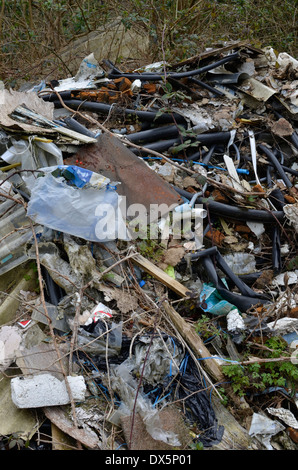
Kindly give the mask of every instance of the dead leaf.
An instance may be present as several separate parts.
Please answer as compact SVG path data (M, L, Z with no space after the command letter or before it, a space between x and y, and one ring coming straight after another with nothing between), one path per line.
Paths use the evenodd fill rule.
M118 309L124 314L132 311L136 309L139 305L137 296L132 292L126 292L120 289L109 287L101 283L98 287L100 291L102 291L105 295L105 300L108 301L115 300L117 304Z
M181 260L184 257L185 253L185 249L182 247L174 247L167 249L164 254L162 260L158 265L161 269L165 269L168 267L166 266L171 266L175 267Z

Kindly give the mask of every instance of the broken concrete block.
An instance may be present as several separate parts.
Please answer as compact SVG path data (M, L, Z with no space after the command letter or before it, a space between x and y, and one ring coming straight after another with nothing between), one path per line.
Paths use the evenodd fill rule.
M56 406L69 404L71 400L68 393L65 381L60 381L57 378L50 374L38 374L38 375L27 377L16 377L11 380L11 389L12 399L15 405L19 408L35 408L49 406ZM85 398L86 387L84 379L82 376L68 376L67 378L71 392L72 398L75 401L83 401Z

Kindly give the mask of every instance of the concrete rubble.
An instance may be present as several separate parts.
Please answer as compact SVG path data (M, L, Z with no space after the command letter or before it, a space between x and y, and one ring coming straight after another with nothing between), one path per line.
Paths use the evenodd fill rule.
M11 449L12 436L16 445L35 450L77 449L114 451L263 450L297 450L297 436L298 256L297 252L298 156L298 61L284 52L278 53L271 48L257 49L244 41L211 48L178 64L153 63L133 70L115 65L112 58L90 52L79 64L75 77L65 77L15 90L0 90L0 258L0 445L3 450Z

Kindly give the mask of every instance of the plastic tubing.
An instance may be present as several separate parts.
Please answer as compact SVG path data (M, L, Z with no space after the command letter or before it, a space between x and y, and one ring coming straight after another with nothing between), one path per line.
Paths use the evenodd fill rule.
M166 151L167 150L175 144L177 144L181 143L181 140L178 136L176 139L160 140L156 142L148 143L143 144L143 147L149 149L160 152ZM131 150L134 152L142 152L142 150L134 149Z
M194 152L193 154L187 156L186 159L190 161L190 160L193 161L197 161L195 160L199 159L207 154L207 151L203 149L199 150L201 151Z
M254 297L257 298L262 299L265 297L261 294L259 294L255 292L242 281L232 270L228 265L217 249L216 258L217 263L221 269L229 278L235 285L243 295L250 297Z
M216 145L212 145L207 154L203 157L202 162L206 164L209 164L209 162L212 157L216 147Z
M297 150L298 148L298 134L296 132L292 132L294 133L290 136L292 142L296 148Z
M213 87L208 84L205 83L200 80L193 78L189 78L189 81L198 85L206 89L212 93L221 96L225 96L225 94L219 90Z
M204 73L226 63L240 58L239 52L229 54L229 55L218 61L198 69L192 70L187 72L175 73L167 73L167 77L178 79L199 75ZM108 75L108 78L112 79L121 77L125 77L132 80L137 79L148 81L158 81L163 80L166 78L165 74L147 73L122 73L118 70L114 68Z
M64 119L65 124L71 129L77 132L87 136L95 138L95 134L90 131L84 126L71 117L69 117Z
M126 108L128 109L124 109L125 114L129 114L137 116L141 119L140 120L159 123L167 123L174 122L186 124L185 118L179 114L175 113L171 114L169 113L165 113L157 117L157 112L147 111L142 111ZM101 114L108 114L113 106L111 105L101 103L73 99L69 100L64 100L64 104L70 108L87 110ZM62 106L59 100L54 102L56 108L61 108Z
M50 93L46 95L41 94L39 95L44 101L48 101L52 102L59 101L59 99L56 94L51 92L52 93ZM59 94L63 100L67 99L71 99L71 91L60 91Z
M279 222L284 219L284 211L274 211L268 212L264 210L246 209L226 204L220 203L209 198L206 203L205 199L199 197L197 200L197 203L202 204L205 208L207 204L210 212L216 215L221 216L225 216L232 219L248 221L259 221L265 223L269 223L276 222L276 218ZM182 190L178 187L174 186L174 189L182 196L191 200L192 194L184 190Z
M171 126L166 126L150 129L129 134L126 136L128 140L134 143L153 142L161 138L168 137L173 138L171 137L176 137L179 133L179 129L174 125L169 125Z
M274 154L267 146L260 144L258 147L270 160L272 164L275 168L284 182L287 187L290 188L292 187L292 184L282 167L282 166Z
M214 255L217 263L220 268L229 278L235 285L244 296L250 297L263 298L264 296L256 293L241 280L232 270L228 265L218 250L219 249L215 246L196 253L191 256L191 260L196 260L200 258L209 257ZM213 269L211 273L212 281L213 283L215 280L215 275ZM218 285L218 282L214 283ZM222 283L222 287L226 287L223 285Z
M245 312L254 305L257 304L267 303L269 299L264 299L255 296L257 295L254 292L254 296L248 296L243 294L239 295L228 290L223 283L218 277L215 267L209 255L204 257L202 257L202 263L204 267L209 278L210 282L212 282L223 299L229 302L236 307L242 312Z
M220 142L228 142L230 138L230 132L218 132L220 133L199 134L196 138L201 144L207 143ZM157 141L147 144L142 145L149 149L161 152L167 150L175 144L181 143L181 137L184 141L184 138L179 136L179 137L171 139Z
M220 216L224 216L233 219L245 221L257 221L265 223L269 223L276 222L276 218L279 221L284 219L284 211L274 211L268 212L264 210L252 209L245 209L241 207L233 206L226 204L220 203L211 199L206 202L200 197L197 202L201 204L205 207L207 206L211 213Z
M213 247L205 249L206 250L200 251L196 253L191 254L191 260L195 261L196 260L203 257L207 256L216 255L217 251L218 251L216 246L213 246Z

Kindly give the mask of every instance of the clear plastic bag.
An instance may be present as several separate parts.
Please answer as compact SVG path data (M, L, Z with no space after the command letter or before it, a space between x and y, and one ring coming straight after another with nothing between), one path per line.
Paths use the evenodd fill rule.
M86 184L82 187L71 184L63 177L53 175L55 168L43 169L45 176L37 177L31 189L31 198L28 204L28 208L27 215L37 223L54 230L70 234L89 241L100 242L104 242L118 238L125 239L126 235L126 228L119 208L120 198L115 189L109 185L108 179L106 183L98 189L98 185L94 186L90 184Z

